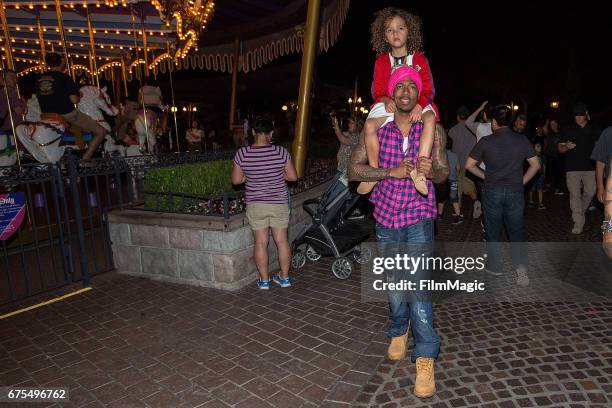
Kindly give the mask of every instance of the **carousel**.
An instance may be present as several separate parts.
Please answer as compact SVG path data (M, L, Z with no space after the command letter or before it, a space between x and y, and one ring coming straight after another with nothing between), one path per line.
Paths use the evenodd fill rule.
M100 123L109 132L102 146L104 155L136 155L157 153L160 137L165 134L170 151L179 151L177 117L178 108L175 98L173 72L190 69L215 71L232 75L231 98L228 128L238 136L243 130L236 113L238 72L248 73L290 53L303 53L299 106L306 107L298 112L294 149L299 167L305 144L310 93L315 55L329 49L338 37L347 14L350 0L264 0L255 2L243 0L220 0L218 5L212 0L88 0L80 1L34 0L30 1L0 0L2 15L2 75L4 82L12 80L6 76L17 74L24 89L17 89L20 99L26 103L22 118L9 108L9 117L14 135L0 135L0 151L8 153L0 159L0 165L11 165L20 160L19 146L23 147L37 162L56 163L68 149L82 149L93 137L40 110L36 97L23 86L24 79L46 70L45 55L51 52L62 54L68 74L81 85L78 109ZM153 102L142 96L156 79L170 85L170 94ZM128 100L128 89L140 88L138 102ZM10 103L8 87L4 87L4 95ZM117 123L131 125L122 129ZM236 137L235 144L240 146L240 137Z

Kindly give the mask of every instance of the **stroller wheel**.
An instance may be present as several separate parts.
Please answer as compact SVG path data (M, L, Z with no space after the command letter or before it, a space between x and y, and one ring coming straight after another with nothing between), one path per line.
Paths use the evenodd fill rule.
M350 275L352 271L352 264L348 259L343 257L344 258L339 258L334 261L332 265L332 271L334 275L339 279L347 279Z
M306 257L303 251L296 251L292 256L291 263L292 267L297 270L298 269L300 269L305 265L306 261Z
M363 265L367 263L371 260L372 256L372 249L367 246L362 244L359 247L353 254L356 262L361 265Z
M308 246L306 253L306 257L309 261L313 261L313 262L317 261L321 258L321 254L317 253L311 246Z

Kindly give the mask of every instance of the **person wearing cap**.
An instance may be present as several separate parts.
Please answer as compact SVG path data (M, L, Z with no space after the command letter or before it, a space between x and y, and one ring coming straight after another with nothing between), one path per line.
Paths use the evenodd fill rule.
M381 127L377 133L379 144L378 169L368 164L363 135L359 143L353 150L348 168L349 179L353 181L378 181L370 199L374 205L374 217L376 221L376 234L380 252L388 256L395 256L400 245L412 244L409 253L416 251L413 256L429 256L432 252L436 203L432 182L441 183L448 177L449 169L443 142L433 150L431 158L419 157L419 144L423 126L422 122L411 123L410 117L417 103L421 89L419 74L415 69L405 66L397 69L392 73L388 86L396 108L394 119ZM401 360L406 356L408 329L411 321L415 345L411 358L416 365L415 395L422 398L430 397L435 393L434 364L440 349L440 339L433 325L433 304L430 298L413 296L405 291L387 290L390 323L388 333L390 340L387 355L390 360ZM426 196L420 195L410 177L415 162L420 172L426 175L430 193ZM398 269L387 272L386 282L400 282L406 271ZM420 277L428 272L418 268L411 273Z
M457 178L458 188L458 196L459 212L460 216L459 221L463 221L463 216L461 212L463 194L469 195L476 205L477 199L476 188L474 182L467 176L464 164L471 151L476 143L476 139L473 133L466 127L465 122L469 115L468 107L462 106L457 109L457 124L450 129L448 134L452 141L452 150L458 157L460 168Z
M600 127L590 122L587 106L583 103L578 103L573 107L574 123L564 128L560 134L558 146L559 153L566 153L565 163L566 181L570 197L570 205L573 222L572 234L582 234L585 222L585 214L596 192L595 162L590 158L601 132Z

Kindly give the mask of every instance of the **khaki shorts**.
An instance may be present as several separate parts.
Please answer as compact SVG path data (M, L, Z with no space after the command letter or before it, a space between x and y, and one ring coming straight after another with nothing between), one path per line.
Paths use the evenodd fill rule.
M464 167L460 167L460 170L458 176L458 193L459 199L463 195L472 195L476 193L476 188L474 182L469 177L466 173L466 169Z
M67 122L74 126L79 127L82 131L89 132L94 132L100 125L93 119L87 115L76 109L69 113L61 115Z
M246 216L253 230L258 230L271 227L272 228L287 228L289 223L289 209L288 204L276 204L254 203L252 204L248 204L246 208Z

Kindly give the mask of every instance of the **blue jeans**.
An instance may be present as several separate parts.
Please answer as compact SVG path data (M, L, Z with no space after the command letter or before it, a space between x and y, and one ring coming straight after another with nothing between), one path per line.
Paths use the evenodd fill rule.
M425 300L411 299L408 303L406 291L387 291L389 304L389 315L390 325L388 331L388 336L397 337L405 334L408 329L409 322L412 322L412 330L415 342L415 347L411 356L413 363L417 357L437 358L440 348L440 339L433 326L433 305L429 297ZM387 257L395 257L399 249L407 247L400 244L410 244L408 251L410 256L432 256L433 250L434 222L430 219L424 219L415 224L398 229L389 228L376 224L376 233L380 255ZM404 274L396 274L392 271L386 275L387 282L395 281Z
M524 192L522 188L491 187L487 186L483 188L482 203L484 216L485 232L485 236L487 243L487 249L489 268L495 271L501 271L501 245L502 231L505 225L506 232L510 243L513 264L516 267L520 265L527 266L527 254L525 245L524 222Z

